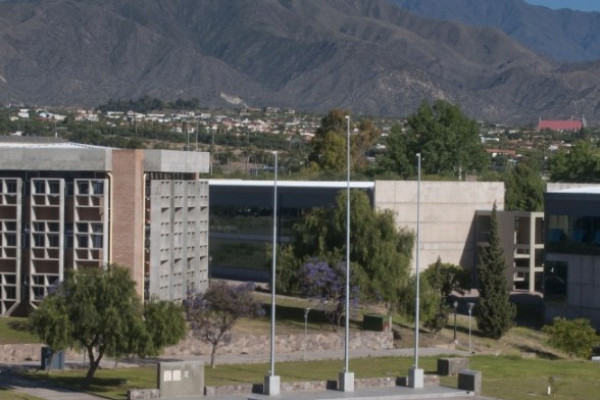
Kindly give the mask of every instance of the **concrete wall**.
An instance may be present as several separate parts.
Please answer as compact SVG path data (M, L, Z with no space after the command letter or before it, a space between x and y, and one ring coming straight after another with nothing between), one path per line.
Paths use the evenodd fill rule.
M277 335L275 339L276 353L286 353L305 350L311 351L343 350L344 342L344 332L340 331L335 333L309 333L305 338L303 334L291 335ZM270 335L246 335L234 334L229 341L217 349L217 354L268 354L270 350ZM353 331L350 335L349 349L393 349L393 332ZM189 335L186 339L175 345L165 349L162 356L175 356L185 354L210 354L211 350L210 346Z
M457 182L421 181L420 210L421 244L420 263L422 270L436 261L440 257L442 261L461 265L470 269L474 267L476 259L476 249L474 229L476 210L492 210L495 201L498 210L504 210L504 182ZM396 225L400 228L405 227L416 233L417 219L417 181L375 181L374 207L378 210L392 210L395 215ZM412 269L415 269L415 258L413 253Z
M567 296L565 308L562 308L562 316L569 318L586 318L590 320L596 329L600 329L600 257L589 255L563 254L549 253L545 256L547 261L560 261L568 263L567 272ZM546 305L548 309L546 315L554 313L548 303ZM555 315L560 313L554 312Z
M163 150L144 150L145 157L144 160L144 170L150 172L163 172L186 173L208 173L210 168L210 162L209 157L210 153L206 152L190 152Z
M0 147L0 170L31 170L54 171L107 171L111 169L112 165L111 155L113 150L109 148L79 148L75 145L69 148L18 147Z

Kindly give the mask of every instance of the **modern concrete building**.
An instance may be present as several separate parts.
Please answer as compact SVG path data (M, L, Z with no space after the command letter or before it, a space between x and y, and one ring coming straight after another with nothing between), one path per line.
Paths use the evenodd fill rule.
M102 266L113 263L128 267L137 286L138 293L146 299L153 296L163 299L182 299L189 290L201 290L208 285L208 182L198 180L198 173L209 171L209 153L183 152L159 150L125 150L66 143L29 143L0 141L0 315L9 315L21 306L36 306L52 287L63 279L66 270Z
M549 321L553 316L565 316L569 318L583 317L591 320L596 329L600 329L600 186L588 185L563 185L549 185L545 194L546 250L544 281L544 298L546 309L546 317ZM564 189L568 186L575 188Z
M497 211L496 215L497 219L499 239L504 252L505 263L507 268L505 273L510 290L525 290L531 293L542 292L544 256L544 212L508 211ZM492 211L476 211L476 239L478 248L484 247L488 245Z
M273 181L210 180L211 227L210 232L211 276L264 281L269 280L267 256L272 232ZM440 258L445 262L454 263L473 270L476 262L475 215L477 210L491 210L495 201L498 208L502 209L504 202L504 184L500 182L445 182L423 181L421 185L421 261L423 269ZM284 243L290 240L293 223L300 221L305 212L317 207L333 207L336 194L346 189L346 182L321 182L279 181L278 186L279 221L278 225L279 241ZM416 228L417 182L413 181L350 182L352 189L365 190L372 200L374 208L380 210L393 210L397 226L414 232Z
M495 202L498 210L502 210L504 206L504 195L505 191L503 182L481 182L421 181L420 210L421 248L420 258L422 270L436 262L439 256L443 262L456 264L473 271L476 264L477 252L475 233L475 216L477 210L491 210ZM375 181L375 207L380 210L387 209L395 213L397 226L416 231L417 181Z

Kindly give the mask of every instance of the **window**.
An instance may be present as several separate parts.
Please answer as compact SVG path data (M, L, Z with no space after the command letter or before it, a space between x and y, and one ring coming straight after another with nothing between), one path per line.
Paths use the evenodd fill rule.
M17 245L16 236L16 234L6 234L4 235L5 241L5 246L9 247L13 247Z
M104 182L102 181L93 181L92 184L93 194L98 195L102 195L104 192Z
M58 247L60 246L60 242L59 235L51 234L53 235L48 235L48 239L49 247Z
M43 222L33 222L32 224L32 228L33 232L44 232L45 230L45 223Z
M16 193L17 191L17 181L15 180L7 180L6 183L6 193Z
M92 242L93 248L94 248L98 249L103 247L102 239L102 235L92 235Z
M33 181L34 194L45 194L45 183L44 181L36 180L37 181Z
M89 183L86 181L78 181L77 184L78 190L78 194L80 194L84 195L89 193Z
M82 248L87 248L89 245L88 236L86 235L77 235L77 247Z
M49 186L49 193L52 194L60 194L60 181L53 180L48 182Z
M34 247L44 247L45 245L45 241L44 234L36 233L37 234L33 234L33 237Z

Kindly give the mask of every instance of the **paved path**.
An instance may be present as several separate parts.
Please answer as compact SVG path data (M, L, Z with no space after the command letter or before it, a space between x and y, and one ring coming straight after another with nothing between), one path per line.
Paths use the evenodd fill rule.
M334 391L320 392L320 397L315 393L284 393L276 398L281 400L336 399L416 399L425 399L447 397L452 397L456 400L475 400L484 398L471 396L453 389L434 387L427 387L423 389L397 388L380 388L358 389L352 394ZM16 365L0 366L0 386L10 387L17 391L27 393L48 400L98 400L102 397L47 386L45 382L28 380L10 373L10 369L22 366L38 367L39 363L30 362ZM301 352L282 353L276 355L276 362L289 361L331 359L343 359L343 351L333 351ZM270 359L268 354L226 354L217 356L216 362L220 364L241 363L267 363ZM392 356L412 356L415 352L411 349L364 350L350 350L350 358L358 358ZM198 396L178 399L183 400L199 399L214 400L269 399L269 396L246 394L244 395L205 397ZM466 352L448 349L432 348L424 348L419 351L419 356L454 355L466 355ZM156 363L157 359L150 360L126 360L118 364L119 367L143 365ZM180 360L201 360L208 364L210 356L200 355L198 356L180 356L169 358ZM103 368L114 368L114 361L107 360L102 364Z

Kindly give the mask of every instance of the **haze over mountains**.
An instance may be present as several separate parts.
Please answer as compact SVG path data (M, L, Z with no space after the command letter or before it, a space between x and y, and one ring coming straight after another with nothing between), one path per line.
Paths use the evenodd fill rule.
M535 123L539 116L550 118L586 117L591 123L600 120L600 62L561 64L528 48L497 29L429 19L404 10L384 0L0 0L0 102L48 105L80 105L93 106L110 98L135 98L147 95L166 99L198 97L202 104L213 107L224 106L237 101L254 107L275 106L322 112L335 108L345 108L356 114L403 116L413 112L423 99L441 98L460 104L470 116L495 122ZM524 2L516 0L472 0L479 3L504 4L506 13ZM466 4L469 0L442 0ZM589 52L599 43L589 43ZM524 21L514 18L517 27Z

